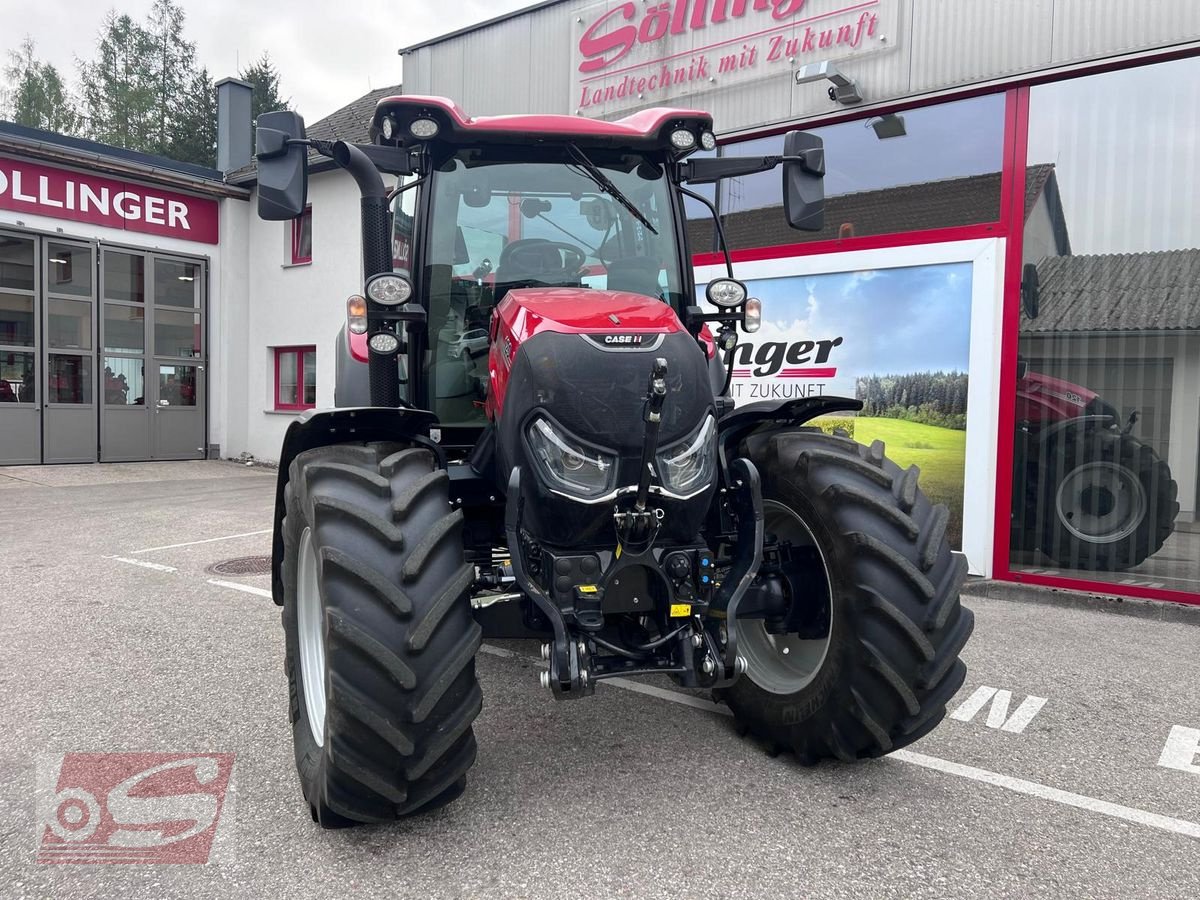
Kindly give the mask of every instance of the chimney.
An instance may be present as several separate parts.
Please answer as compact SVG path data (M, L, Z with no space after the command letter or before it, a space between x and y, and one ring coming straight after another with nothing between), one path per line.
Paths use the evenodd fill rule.
M252 84L230 76L217 82L217 168L225 173L250 163L252 156L252 127L251 112Z

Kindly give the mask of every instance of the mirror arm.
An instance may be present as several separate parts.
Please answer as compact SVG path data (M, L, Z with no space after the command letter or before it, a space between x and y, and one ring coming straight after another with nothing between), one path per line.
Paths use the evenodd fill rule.
M719 214L714 204L707 198L702 195L692 191L677 183L676 188L679 192L705 205L711 213L724 257L728 278L734 278L732 262Z

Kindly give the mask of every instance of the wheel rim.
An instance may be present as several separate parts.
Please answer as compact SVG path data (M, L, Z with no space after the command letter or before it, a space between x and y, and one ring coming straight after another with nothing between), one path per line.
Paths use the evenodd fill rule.
M1135 532L1145 517L1147 506L1145 489L1136 475L1125 466L1108 462L1092 462L1077 467L1065 476L1056 493L1056 514L1062 526L1075 537L1085 542L1106 544L1124 540Z
M323 613L319 589L318 564L310 528L305 528L300 539L298 558L297 587L297 613L301 680L309 726L317 745L323 746L326 703L325 674L325 654L323 628Z
M831 593L828 599L830 605L829 628L823 637L812 639L801 638L796 634L770 634L761 618L739 621L739 652L747 661L747 676L759 687L771 693L782 695L792 694L809 686L823 666L831 642L834 618ZM815 546L824 569L826 586L830 583L828 564L811 531L799 516L785 505L771 500L763 500L764 530L796 546Z

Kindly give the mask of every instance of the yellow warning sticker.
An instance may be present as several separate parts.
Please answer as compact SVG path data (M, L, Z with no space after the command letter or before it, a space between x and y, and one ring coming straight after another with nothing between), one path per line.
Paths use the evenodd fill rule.
M578 590L582 593L596 593L598 589L596 585L592 584L587 584L583 585L579 585Z
M670 618L689 617L691 613L691 605L684 603L677 603L670 606Z

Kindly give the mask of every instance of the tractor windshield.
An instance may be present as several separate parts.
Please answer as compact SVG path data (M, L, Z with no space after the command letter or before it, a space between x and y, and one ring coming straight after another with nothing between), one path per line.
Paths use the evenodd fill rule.
M487 381L487 340L479 338L479 329L487 329L493 307L514 287L577 287L634 292L682 307L684 300L682 256L671 214L670 185L661 165L637 154L590 152L588 156L604 177L596 178L569 153L548 154L543 161L509 161L481 156L477 150L463 150L438 165L431 181L433 196L424 281L428 288L431 357L428 361L433 410L445 424L483 423L482 400ZM602 184L606 179L641 215L636 216Z

